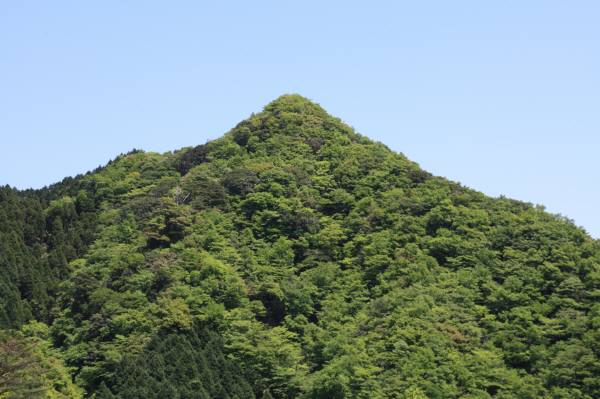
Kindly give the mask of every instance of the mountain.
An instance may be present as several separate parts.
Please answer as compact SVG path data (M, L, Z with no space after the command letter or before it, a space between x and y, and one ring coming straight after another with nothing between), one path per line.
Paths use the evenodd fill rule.
M32 397L117 399L178 398L412 398L600 398L600 244L569 221L530 204L504 198L492 198L421 170L417 164L356 132L316 104L298 95L283 95L215 141L165 154L131 151L96 170L40 190L17 191L8 187L0 188L0 390L0 398Z

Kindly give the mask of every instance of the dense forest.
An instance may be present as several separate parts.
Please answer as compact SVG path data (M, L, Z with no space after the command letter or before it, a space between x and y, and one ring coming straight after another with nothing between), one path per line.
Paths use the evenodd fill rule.
M323 399L522 398L584 399L600 398L600 243L565 218L547 213L542 207L505 198L493 198L424 171L406 157L364 137L302 96L285 94L213 142L163 154L133 150L96 170L36 191L0 187L0 398L190 399L303 398Z

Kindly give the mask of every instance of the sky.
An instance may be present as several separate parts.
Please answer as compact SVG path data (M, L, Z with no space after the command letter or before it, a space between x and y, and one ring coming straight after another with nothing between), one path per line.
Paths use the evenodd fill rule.
M22 1L0 2L0 183L20 188L38 188L94 168L133 148L162 152L202 143L218 137L283 93L299 93L315 101L365 135L382 142L420 164L425 169L493 196L502 195L546 206L549 211L569 217L595 237L600 237L600 40L600 2L594 1L322 1L97 1Z

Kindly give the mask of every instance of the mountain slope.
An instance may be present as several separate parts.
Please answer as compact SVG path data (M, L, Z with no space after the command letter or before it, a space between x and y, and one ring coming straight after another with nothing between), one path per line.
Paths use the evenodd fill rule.
M21 192L6 189L13 203L2 197L0 209L7 209L5 219L18 226L31 226L27 214L35 215L37 231L11 227L1 241L15 256L2 261L2 289L19 298L20 311L5 300L1 317L4 328L24 326L15 335L26 339L32 317L51 326L43 338L60 351L60 357L89 398L490 398L600 398L600 245L571 223L525 203L502 198L494 199L423 171L416 164L357 133L317 105L297 95L285 95L276 100L216 141L164 155L137 151L119 157L103 168L44 190ZM27 211L14 213L20 200ZM21 268L24 256L35 260Z

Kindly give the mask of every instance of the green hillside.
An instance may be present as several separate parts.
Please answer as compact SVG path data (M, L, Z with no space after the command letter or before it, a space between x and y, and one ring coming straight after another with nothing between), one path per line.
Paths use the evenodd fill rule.
M440 398L600 398L600 244L567 219L546 213L541 207L504 198L493 198L428 173L402 155L360 135L317 105L297 95L284 95L215 141L165 154L133 151L94 171L40 190L18 191L5 186L0 193L0 398L193 399L216 398L395 398L399 399Z

